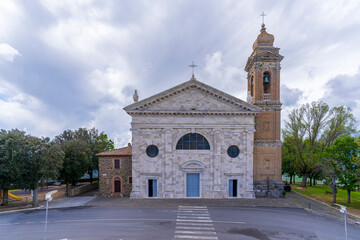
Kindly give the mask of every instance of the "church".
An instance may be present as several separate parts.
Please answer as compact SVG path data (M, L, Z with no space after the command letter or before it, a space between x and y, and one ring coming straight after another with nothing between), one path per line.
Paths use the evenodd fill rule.
M264 23L253 45L253 51L246 64L248 96L246 102L197 80L194 74L188 81L140 101L135 90L134 103L123 108L131 117L132 144L127 147L99 154L99 180L100 194L113 196L117 194L128 195L132 198L235 198L280 197L283 191L283 184L281 180L281 149L280 132L281 128L280 73L280 63L283 58L279 53L279 48L274 47L274 36L267 32ZM127 169L127 174L121 171L122 165Z

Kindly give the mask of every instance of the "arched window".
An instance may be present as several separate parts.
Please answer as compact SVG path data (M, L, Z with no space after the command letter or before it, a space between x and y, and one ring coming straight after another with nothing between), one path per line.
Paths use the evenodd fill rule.
M176 148L178 150L209 150L210 148L209 142L208 142L206 138L199 134L195 133L188 133L181 137L177 143Z
M269 72L264 72L263 77L264 93L270 93L270 83L271 79L270 74Z

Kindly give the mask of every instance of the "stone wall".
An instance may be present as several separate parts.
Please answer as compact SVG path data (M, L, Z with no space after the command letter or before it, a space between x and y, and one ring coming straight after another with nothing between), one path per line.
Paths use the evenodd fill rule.
M129 182L132 175L132 161L131 156L120 156L116 157L99 157L99 191L100 195L105 196L114 196L114 182L115 178L119 177L121 184L121 192L118 196L129 196L133 185ZM120 162L120 168L115 170L114 165L114 160L119 158Z
M70 189L69 192L68 196L72 197L75 196L79 195L83 193L88 192L92 190L97 189L99 186L98 182L94 182L96 183L92 183L84 185Z
M336 216L340 218L344 218L344 213L339 212L339 208L331 206L325 203L309 197L295 191L291 191L297 195L297 203L301 205L303 208L308 210L327 214ZM347 218L351 220L353 222L360 222L360 217L353 215L354 214L347 213Z
M275 198L284 197L283 193L284 189L284 183L280 181L256 181L254 182L254 186L255 196L258 198L263 198L267 197L270 198Z

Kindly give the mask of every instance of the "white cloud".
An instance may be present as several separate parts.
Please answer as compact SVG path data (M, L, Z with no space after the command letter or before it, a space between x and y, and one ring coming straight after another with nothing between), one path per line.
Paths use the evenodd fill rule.
M35 121L48 121L41 125L48 126L48 135L52 135L53 128L69 127L94 126L112 136L119 145L127 144L129 136L129 118L121 108L132 102L132 91L137 87L141 100L189 79L191 70L186 67L193 59L199 66L195 71L196 79L245 100L246 96L246 73L243 68L252 50L252 44L259 33L261 21L259 14L263 9L267 14L265 21L268 32L275 35L275 46L281 48L280 53L286 57L282 60L281 82L283 86L281 92L284 103L283 117L292 108L306 102L323 98L348 104L352 97L356 115L360 116L358 99L359 91L356 87L351 88L351 81L342 82L337 76L356 76L360 57L356 51L360 37L360 27L359 0L346 0L319 2L313 0L284 2L280 1L196 1L144 1L42 0L30 3L13 0L3 0L0 6L0 42L12 44L0 58L14 64L0 64L0 72L3 78L17 85L16 90L0 84L1 107L12 121L0 121L1 126L25 127L31 131L46 132L45 128L37 125ZM65 103L61 102L61 97L52 97L64 94L71 101ZM349 92L349 97L336 90L336 85ZM23 61L16 61L20 53L14 47L21 51ZM32 123L27 123L22 116L30 119ZM55 117L61 119L54 122Z
M360 120L360 87L358 83L360 82L360 68L359 66L357 73L353 74L348 74L340 75L336 76L328 81L325 86L325 92L324 97L321 99L332 106L337 106L344 105L351 108L355 116Z
M107 99L115 104L125 104L129 100L129 96L124 92L124 88L136 85L137 81L136 75L132 73L130 68L126 66L126 63L122 63L124 64L117 67L109 67L104 70L95 69L89 76L85 78L82 84L84 87L84 92L88 99L89 98L91 102L96 103L101 103L102 100Z
M13 47L6 43L0 43L0 58L1 58L6 61L13 62L15 56L21 56L17 49L13 48Z
M64 120L59 117L53 120L49 114L51 111L48 106L35 97L27 94L17 89L17 87L4 80L0 79L0 113L1 111L0 124L1 128L9 129L18 128L22 130L28 130L32 134L39 136L53 136L61 132L64 128Z
M208 84L228 93L238 97L245 100L247 88L246 81L246 73L241 69L235 66L233 66L231 62L223 62L223 54L219 51L214 52L214 53L206 55L205 59L204 76L199 76L204 79L203 81Z
M17 35L19 30L23 27L20 27L24 24L23 19L24 14L20 3L16 0L1 0L0 9L0 41L9 41Z

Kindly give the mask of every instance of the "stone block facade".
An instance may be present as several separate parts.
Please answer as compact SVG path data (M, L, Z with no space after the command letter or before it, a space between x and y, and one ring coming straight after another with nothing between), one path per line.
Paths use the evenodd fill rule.
M149 181L156 184L156 198L184 198L189 197L189 174L195 174L199 176L198 182L199 186L197 197L204 198L254 198L253 177L253 160L255 123L254 118L261 109L253 106L202 83L197 81L194 77L185 83L125 108L132 117L132 166L133 186L131 194L131 198L140 198L155 197L149 193L151 187ZM204 137L209 143L209 149L178 149L177 144L180 139L187 134L198 134ZM227 150L231 146L237 146L241 152L235 157L230 157ZM153 145L157 147L159 153L154 157L148 156L147 148ZM230 184L237 185L231 189ZM231 195L231 191L236 194Z
M131 148L131 144L127 147L118 149L100 153L97 155L99 158L99 194L103 196L130 196L131 191L132 187L132 167ZM115 160L119 161L118 168L116 168ZM119 190L121 191L116 191L116 187L117 183Z

